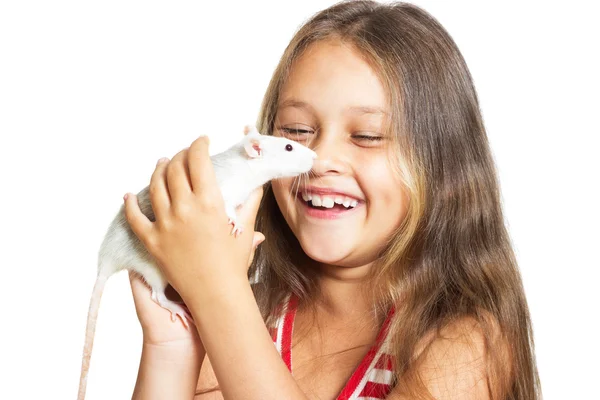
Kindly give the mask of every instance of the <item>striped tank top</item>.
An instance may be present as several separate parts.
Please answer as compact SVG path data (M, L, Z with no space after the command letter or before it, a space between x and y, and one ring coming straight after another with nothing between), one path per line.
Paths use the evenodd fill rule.
M385 351L387 347L387 333L389 324L394 313L394 309L392 307L378 334L375 343L361 361L338 396L335 400L367 400L383 399L389 394L393 377L392 356ZM292 295L288 297L286 311L276 323L275 327L270 330L274 343L283 360L292 374L292 357L291 346L294 321L298 300L296 296Z

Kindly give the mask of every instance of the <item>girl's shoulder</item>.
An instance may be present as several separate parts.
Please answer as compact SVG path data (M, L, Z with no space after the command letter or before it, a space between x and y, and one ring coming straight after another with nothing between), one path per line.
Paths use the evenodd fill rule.
M435 399L489 399L489 392L496 393L503 385L488 376L487 361L488 349L492 348L500 357L501 362L499 367L508 368L505 377L510 376L510 347L501 334L497 321L490 317L486 317L492 328L492 335L487 339L480 322L470 316L457 319L443 327L438 334L432 333L423 338L415 353L418 360L415 372ZM390 398L403 399L401 395L405 395L404 388L410 385L400 381L392 392ZM488 385L495 385L490 389Z

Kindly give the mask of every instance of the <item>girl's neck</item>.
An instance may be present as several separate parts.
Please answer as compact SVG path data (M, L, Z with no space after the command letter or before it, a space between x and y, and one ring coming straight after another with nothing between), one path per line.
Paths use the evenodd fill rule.
M373 312L372 298L364 290L369 266L357 267L351 268L328 266L321 266L319 283L320 289L320 293L317 302L317 308L320 314L324 315L333 320L345 320L360 319Z

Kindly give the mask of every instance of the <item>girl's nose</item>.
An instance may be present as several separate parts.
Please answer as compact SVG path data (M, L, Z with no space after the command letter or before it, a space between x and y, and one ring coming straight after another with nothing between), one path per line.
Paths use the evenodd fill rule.
M344 173L348 169L343 154L343 145L333 138L326 138L324 134L320 139L318 143L315 143L314 150L317 156L313 164L313 172L319 175L336 174Z

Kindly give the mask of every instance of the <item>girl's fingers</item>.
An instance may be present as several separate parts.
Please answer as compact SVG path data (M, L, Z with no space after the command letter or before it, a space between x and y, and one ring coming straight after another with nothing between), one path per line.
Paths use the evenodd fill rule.
M242 226L253 227L255 226L255 221L256 217L261 201L263 194L263 190L262 186L252 191L248 198L239 209L238 217L242 225Z
M162 219L167 213L171 206L171 202L166 177L166 170L169 163L168 158L161 158L157 163L156 167L152 175L149 187L149 195L153 211L157 220Z
M136 312L140 321L143 330L150 329L153 323L158 320L168 321L165 314L165 310L153 300L150 287L144 282L142 277L135 272L128 270L129 274L130 284Z
M200 197L209 198L217 193L213 192L218 189L216 178L211 159L209 155L209 140L207 136L201 136L192 143L189 149L189 168L190 176L193 192Z
M151 297L150 288L145 284L140 276L136 273L128 269L129 278L132 292L135 304L137 309L141 300L146 298L150 299Z
M152 298L152 292L150 287L144 281L141 275L132 270L128 270L131 288L136 308L145 307L151 307L155 308L160 307ZM165 290L165 294L168 299L181 302L181 298L169 284Z
M125 195L125 217L132 230L144 245L148 247L149 240L151 239L153 232L154 225L142 212L139 206L136 195L129 193Z
M172 159L167 168L166 176L167 178L167 183L170 195L173 204L174 206L179 199L184 199L192 193L192 188L190 183L188 167L188 149L186 148L175 155Z

